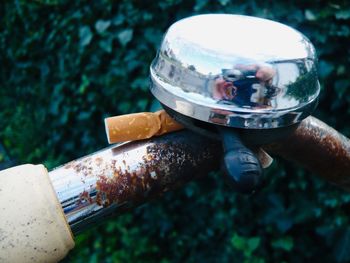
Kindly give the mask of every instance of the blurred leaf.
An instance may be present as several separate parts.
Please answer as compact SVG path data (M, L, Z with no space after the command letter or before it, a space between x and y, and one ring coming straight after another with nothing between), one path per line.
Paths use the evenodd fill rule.
M316 21L317 19L316 15L311 10L307 9L306 11L305 9L305 16L306 20L312 21Z
M98 20L95 24L95 28L97 32L101 34L105 32L110 26L111 25L111 21L107 20Z
M84 74L82 77L81 85L80 85L78 90L80 94L84 94L86 91L86 90L90 84L90 81L86 75Z
M208 0L196 0L196 5L195 3L194 9L195 11L199 11L203 9L208 3Z
M350 248L349 250L350 244L350 228L347 227L342 233L342 234L338 241L335 245L335 248L333 252L336 262L349 262L350 260Z
M123 14L119 14L117 15L113 18L112 23L117 26L122 24L125 20L125 16Z
M253 252L254 251L257 249L260 243L260 238L258 237L252 237L254 238L249 238L248 241L248 246L249 250Z
M234 234L234 235L231 240L231 244L232 244L234 248L242 252L245 256L246 257L250 257L252 254L258 247L260 243L260 238L258 237L250 237L248 238L237 235L239 234Z
M111 53L112 51L113 44L112 39L113 38L107 38L109 39L104 39L100 41L99 42L99 46L100 46L102 50L106 51L107 53Z
M80 46L84 47L85 46L89 45L92 39L93 35L91 30L89 26L82 26L84 27L80 28L79 34L80 38Z
M234 248L238 249L239 250L243 250L245 247L245 239L236 234L232 237L231 242Z
M133 30L131 29L125 29L118 33L117 38L118 36L118 39L122 46L126 46L132 39L133 35Z
M219 1L222 6L226 6L230 1L231 0L219 0Z
M330 199L325 200L324 205L325 203L325 206L331 207L335 207L339 204L338 200L334 198L330 198Z
M293 239L291 237L287 236L287 237L280 238L272 241L272 247L276 249L281 249L286 251L289 252L293 249L294 243Z
M346 10L342 9L344 10L340 10L335 13L336 20L337 19L346 20L350 19L350 9L344 9Z

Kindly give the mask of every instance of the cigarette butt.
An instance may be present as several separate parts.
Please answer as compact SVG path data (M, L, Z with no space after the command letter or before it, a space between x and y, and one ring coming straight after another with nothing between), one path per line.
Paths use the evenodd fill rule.
M161 123L161 126L159 130L156 135L160 135L171 132L183 129L184 127L169 116L164 110L161 110L154 113L158 116L158 117Z
M163 110L154 113L150 112L137 113L111 117L105 119L105 128L107 137L110 144L120 142L138 140L146 139L156 135L161 135L165 133L175 131L183 128L184 127L177 123Z
M105 121L105 129L109 144L120 142L139 140L145 139L171 132L183 129L184 127L169 116L163 109L154 113L150 112L146 112L130 114L106 118ZM257 148L255 152L263 168L269 167L273 163L273 158L261 148Z

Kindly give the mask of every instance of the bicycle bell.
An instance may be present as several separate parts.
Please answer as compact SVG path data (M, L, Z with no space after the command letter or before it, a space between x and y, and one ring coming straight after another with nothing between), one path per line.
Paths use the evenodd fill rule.
M255 17L225 14L210 14L188 17L171 25L164 37L157 55L150 67L151 83L150 90L171 116L188 128L212 138L219 138L223 139L224 153L223 168L235 187L242 192L252 192L260 184L261 172L260 164L249 148L255 145L270 143L285 136L296 127L299 122L311 114L316 106L320 88L317 76L317 60L314 47L304 35L292 28L277 22Z

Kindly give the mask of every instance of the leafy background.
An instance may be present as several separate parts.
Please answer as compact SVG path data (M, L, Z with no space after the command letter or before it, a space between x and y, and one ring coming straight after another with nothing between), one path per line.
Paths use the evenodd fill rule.
M4 167L10 158L18 163L44 163L50 168L106 146L103 118L107 116L149 110L155 102L148 90L148 68L166 28L176 20L198 13L230 13L252 15L280 21L298 29L311 39L319 54L319 75L322 87L320 105L315 115L348 136L350 135L350 81L348 70L350 66L350 6L348 1L228 1L189 0L137 1L79 1L57 0L24 1L16 0L0 2L0 138L4 149L0 147L0 162ZM250 197L240 196L227 189L218 174L211 174L199 181L192 182L182 189L107 222L78 236L76 247L64 261L69 262L233 262L343 262L350 261L350 194L336 188L299 167L278 159L266 175L266 185L260 192Z

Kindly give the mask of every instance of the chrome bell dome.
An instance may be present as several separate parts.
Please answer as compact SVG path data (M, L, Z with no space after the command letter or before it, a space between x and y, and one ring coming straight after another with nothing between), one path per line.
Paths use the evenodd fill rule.
M311 43L304 35L288 26L269 20L247 16L223 14L210 14L189 17L175 23L167 30L158 53L150 68L151 82L151 92L165 106L183 115L206 122L231 127L250 129L268 129L288 126L298 122L310 115L316 106L320 88L317 76L317 59L315 49Z

